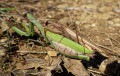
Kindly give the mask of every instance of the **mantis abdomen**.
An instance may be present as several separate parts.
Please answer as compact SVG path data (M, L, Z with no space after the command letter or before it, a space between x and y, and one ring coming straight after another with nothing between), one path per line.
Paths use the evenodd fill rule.
M89 53L89 56L88 56L83 53L78 52L75 50L71 48L59 43L55 41L52 41L52 43L56 50L64 55L69 57L81 59L88 60L89 62L90 57L89 58L90 55ZM94 55L92 54L91 54L92 56Z

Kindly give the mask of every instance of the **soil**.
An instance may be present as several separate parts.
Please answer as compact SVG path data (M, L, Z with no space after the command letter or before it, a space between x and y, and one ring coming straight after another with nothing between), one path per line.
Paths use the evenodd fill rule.
M0 76L120 76L120 38L120 29L120 1L118 0L65 0L0 0L0 53ZM37 21L45 27L50 28L51 28L56 31L52 25L45 26L45 25L47 21L51 21L62 25L74 31L74 32L77 31L79 35L84 37L91 41L99 47L103 49L103 51L105 51L109 53L107 54L105 53L103 54L97 50L95 50L95 56L89 61L82 60L70 58L60 54L57 52L52 48L51 47L49 43L45 43L43 36L40 33L37 27L33 27L35 28L35 35L30 37L21 36L17 34L17 33L10 29L13 26L15 26L22 30L26 30L21 26L24 22L27 26L30 22L25 14L29 13L33 15ZM15 8L11 10L2 10L1 8ZM36 41L41 40L44 44L44 45L39 42ZM33 41L28 42L28 39L33 39ZM8 32L9 30L9 34L8 36Z

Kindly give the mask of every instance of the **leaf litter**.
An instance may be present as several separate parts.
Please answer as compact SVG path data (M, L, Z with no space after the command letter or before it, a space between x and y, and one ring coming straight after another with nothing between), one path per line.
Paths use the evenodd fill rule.
M120 1L109 0L109 1L102 0L98 1L94 0L75 0L73 3L73 0L65 0L67 1L61 0L54 0L56 1L48 0L49 1L43 0L34 0L28 1L22 0L14 0L8 1L10 0L0 1L1 7L13 7L17 9L11 10L3 19L1 15L0 17L0 53L1 51L0 58L1 65L0 70L2 76L10 75L27 76L25 75L50 76L62 75L83 76L100 76L104 75L119 76L120 74L120 60L119 55L120 45L119 47L120 39L119 31L120 23L120 18L119 13L120 5ZM75 26L79 27L78 28L79 34L87 38L96 44L104 50L109 52L112 53L105 57L99 53L94 53L96 54L93 59L89 62L81 60L67 58L67 57L59 55L56 51L47 44L47 45L43 47L40 43L30 41L30 45L29 49L27 43L28 45L27 38L25 37L21 37L12 31L11 30L12 36L10 40L11 44L10 49L8 46L8 41L6 41L7 37L7 32L6 32L9 28L11 23L7 23L6 20L12 18L9 16L12 16L14 20L11 21L12 25L14 25L20 28L20 24L23 22L27 23L28 22L25 15L26 11L32 13L37 20L43 25L45 25L46 20L50 20L54 22L62 24L68 27L74 31L75 31ZM33 39L38 40L35 38L39 38L43 39L43 37L41 37L40 33L36 28L35 30L38 34ZM50 27L52 26L47 26Z

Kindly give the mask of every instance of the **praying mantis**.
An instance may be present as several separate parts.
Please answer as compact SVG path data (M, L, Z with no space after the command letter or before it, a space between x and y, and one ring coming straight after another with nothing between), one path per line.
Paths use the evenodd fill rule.
M49 41L52 47L56 49L57 51L66 56L73 58L75 58L89 61L92 56L93 58L94 53L95 52L91 50L73 41L67 38L60 34L52 32L52 31L45 29L45 27L44 27L36 20L35 19L31 14L27 14L28 19L34 24L37 26L44 38L47 43ZM27 34L21 30L16 27L13 26L12 29L18 33L20 35L28 36L32 35L33 37L33 29L34 31L33 25L31 26L29 26L29 28L25 25L23 25L25 29L28 33L29 34Z

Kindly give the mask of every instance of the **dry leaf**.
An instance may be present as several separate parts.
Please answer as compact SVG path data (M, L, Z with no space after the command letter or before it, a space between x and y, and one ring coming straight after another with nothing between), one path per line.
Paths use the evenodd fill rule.
M6 54L7 49L8 51L8 44L6 43L7 39L8 38L2 38L0 41L0 57L3 56L7 55Z
M53 58L48 55L46 55L44 59L47 60L51 60Z
M21 62L17 63L16 65L16 69L20 69L23 70L31 68L33 68L37 69L39 67L43 66L48 65L48 61L47 63L46 60L42 59L39 59L30 57L26 59L25 64L24 64Z
M68 70L67 71L72 73L73 75L78 76L90 76L86 69L84 67L80 60L71 59L64 57L63 59L64 63L64 67Z
M51 56L57 56L57 52L55 51L48 51L48 55Z
M105 73L109 75L114 75L119 73L120 71L120 64L118 62L119 58L115 57L117 58L113 57L110 57L110 58L103 61L100 66L99 69L102 73Z
M1 19L0 30L0 34L3 34L3 32L9 29L9 28L6 23L4 19L2 21Z

